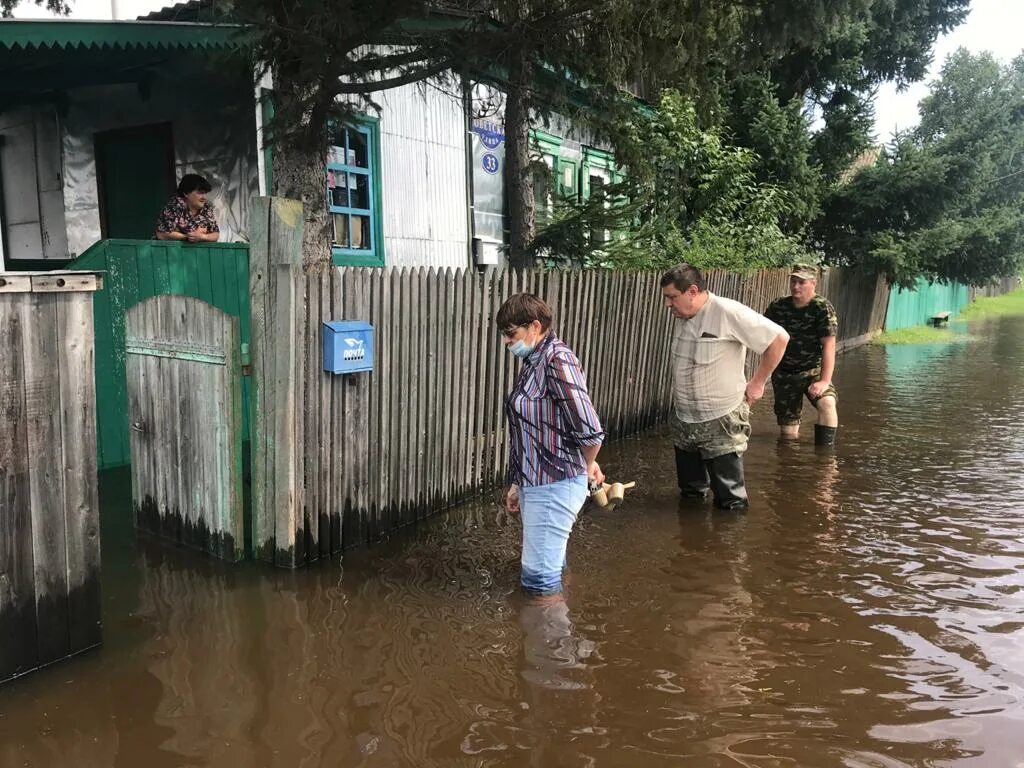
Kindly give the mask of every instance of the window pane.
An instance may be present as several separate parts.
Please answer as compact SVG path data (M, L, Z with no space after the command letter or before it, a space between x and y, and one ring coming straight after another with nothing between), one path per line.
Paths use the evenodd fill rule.
M346 214L333 214L334 240L334 244L341 247L349 248L349 216Z
M368 157L368 152L367 135L359 131L349 130L349 155L348 164L357 166L363 168L369 168Z
M352 218L352 238L351 247L354 249L370 249L371 245L370 228L370 217L353 215Z
M327 162L333 164L345 164L346 156L344 146L337 146L333 145L328 147L328 155Z
M348 173L336 171L328 171L328 181L330 204L335 206L344 207L349 207Z
M369 192L368 187L369 177L362 175L349 175L349 185L351 189L351 207L356 208L369 209Z

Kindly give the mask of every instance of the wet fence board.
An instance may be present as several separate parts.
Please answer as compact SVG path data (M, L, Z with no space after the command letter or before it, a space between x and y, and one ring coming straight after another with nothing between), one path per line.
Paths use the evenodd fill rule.
M133 505L138 527L174 542L231 562L244 557L241 456L242 404L238 319L200 300L185 296L161 295L136 304L126 315L126 359L131 447Z
M103 283L97 273L51 272L0 276L0 443L0 682L101 643L100 562L95 418L93 294Z

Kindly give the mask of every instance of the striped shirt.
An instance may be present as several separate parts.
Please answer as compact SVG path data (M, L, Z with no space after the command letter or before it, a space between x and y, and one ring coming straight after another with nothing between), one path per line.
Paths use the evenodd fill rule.
M526 360L511 392L504 403L509 429L510 460L509 481L520 486L535 486L548 484L586 474L586 466L580 446L601 445L604 433L589 396L584 374L576 355L550 331Z

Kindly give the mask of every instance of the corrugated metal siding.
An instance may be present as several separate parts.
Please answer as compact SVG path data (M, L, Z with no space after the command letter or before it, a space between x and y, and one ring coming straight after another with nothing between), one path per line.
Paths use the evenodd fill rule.
M385 247L387 266L427 266L461 268L468 266L469 258L464 116L460 99L432 86L412 85L386 92L380 99L382 107L380 119Z
M902 290L894 286L890 292L885 324L885 330L896 330L925 324L936 313L948 311L956 316L970 300L968 287L959 283L941 284L929 284L926 280L919 278L913 290Z

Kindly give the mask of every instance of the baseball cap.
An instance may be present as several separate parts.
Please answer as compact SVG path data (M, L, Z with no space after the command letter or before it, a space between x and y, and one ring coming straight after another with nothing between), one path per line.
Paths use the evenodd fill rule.
M794 264L791 270L790 276L805 280L811 279L816 280L818 277L818 271L815 266L806 264Z

